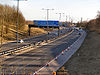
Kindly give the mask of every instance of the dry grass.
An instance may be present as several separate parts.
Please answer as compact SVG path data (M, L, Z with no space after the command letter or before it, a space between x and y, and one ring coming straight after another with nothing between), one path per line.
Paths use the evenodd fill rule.
M7 42L7 40L5 40L5 39L0 37L0 45L1 43L1 39L2 41L3 42Z
M87 36L84 42L78 51L73 55L69 61L64 64L64 66L66 69L67 70L68 70L69 75L100 75L100 34L99 34L95 32L90 32ZM60 70L61 69L57 70L60 71Z
M42 34L47 33L44 29L40 28L37 28L33 27L31 29L31 36L36 36ZM25 25L23 29L25 29L22 31L27 33L25 34L28 34L28 25Z
M57 75L69 75L68 70L66 70L64 66L62 67L57 71Z
M6 35L5 30L5 26L2 28L4 28L3 31L4 29L3 34L3 43L5 41L9 41L16 40L16 32L18 32L14 29L10 27L9 29L10 29ZM36 28L32 27L31 30L31 36L30 37L39 35L47 33L48 32L41 28ZM23 39L29 37L28 34L28 25L24 25L23 30L19 30L18 34L19 32L19 39Z

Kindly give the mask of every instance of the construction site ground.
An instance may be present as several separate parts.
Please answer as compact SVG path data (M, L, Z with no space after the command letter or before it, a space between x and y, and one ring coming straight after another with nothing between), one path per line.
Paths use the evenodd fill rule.
M100 75L100 34L99 34L95 32L89 32L85 40L79 50L72 56L68 62L67 62L57 71L57 75Z

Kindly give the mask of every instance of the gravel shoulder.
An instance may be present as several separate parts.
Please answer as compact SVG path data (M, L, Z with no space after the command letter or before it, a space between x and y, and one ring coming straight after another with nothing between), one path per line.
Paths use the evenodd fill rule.
M57 75L100 75L100 34L98 34L95 32L92 32L88 33L88 34L84 42L78 51L71 57L69 61L64 64L64 66L63 66L57 71Z

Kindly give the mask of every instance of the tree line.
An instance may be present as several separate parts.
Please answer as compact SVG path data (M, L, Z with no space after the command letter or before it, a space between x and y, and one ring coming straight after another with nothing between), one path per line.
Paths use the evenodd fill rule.
M12 7L8 5L4 5L0 4L0 36L4 38L4 37L9 38L9 33L10 35L11 33L10 33L12 29L14 31L16 32L17 30L17 16L19 12L19 23L18 28L19 30L23 30L25 23L25 19L22 13L21 12L20 10L17 14L17 8L14 6L12 6ZM14 35L16 38L16 34L12 33L13 36Z
M95 31L99 33L100 33L100 13L99 10L95 19L90 19L92 20L79 22L78 21L77 26L79 26L80 28L80 26L85 28L89 30L90 31Z
M89 29L91 31L98 31L96 32L100 33L100 12L98 11L96 18L97 19L93 19L88 22L87 23L87 29Z

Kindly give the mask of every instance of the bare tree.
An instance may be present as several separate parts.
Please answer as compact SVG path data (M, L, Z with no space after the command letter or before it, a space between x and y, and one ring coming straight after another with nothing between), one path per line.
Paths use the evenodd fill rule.
M4 32L2 34L4 34L4 37L9 38L10 37L6 35L8 34L10 29L13 29L15 32L17 28L17 8L14 6L12 7L8 5L4 5L0 4L0 11L1 9L0 14L0 30L1 28L0 33L1 34L1 32ZM22 13L21 12L20 10L19 15L19 29L23 31L23 28L25 24L25 19ZM3 30L5 31L2 31L2 25L3 26ZM13 35L15 35L14 32ZM3 37L3 36L2 35L2 37ZM4 38L4 39L5 39L6 38Z

